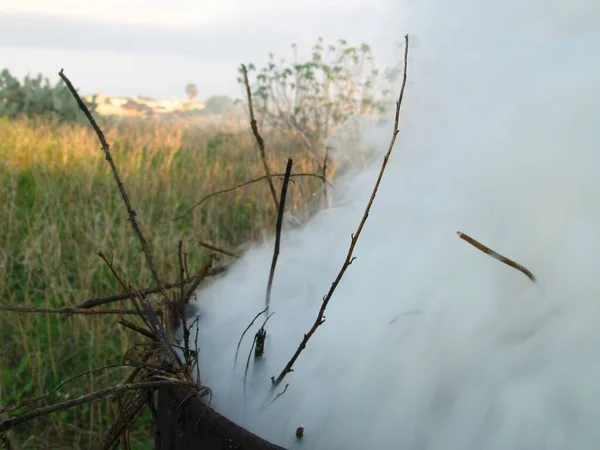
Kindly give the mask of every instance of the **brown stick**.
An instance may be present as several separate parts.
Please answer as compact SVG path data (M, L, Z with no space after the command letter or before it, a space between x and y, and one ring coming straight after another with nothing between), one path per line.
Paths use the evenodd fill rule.
M140 306L136 300L137 295L139 295L139 290L137 294L130 284L126 284L117 271L113 264L112 257L110 261L104 253L100 249L97 253L99 257L103 260L114 276L124 289L129 293L129 297L132 303L136 309L139 315L144 321L149 329L151 329L151 327L146 316L143 314ZM167 309L169 305L164 305L163 310ZM141 301L144 297L140 294L140 299ZM164 315L167 311L163 311Z
M493 258L507 265L516 269L526 275L532 282L536 282L535 276L527 269L523 266L508 258L504 256L499 254L483 244L477 241L471 237L457 230L457 235L463 240L469 243L481 251L487 254Z
M239 258L239 255L236 254L230 251L220 248L208 243L198 240L197 239L198 244L203 247L210 250L235 258Z
M324 162L323 160L322 173L323 179L326 179L327 175L327 170L329 151L330 147L326 145L325 149ZM325 207L329 207L329 199L328 195L327 184L323 182L323 190L325 203Z
M169 380L161 380L117 385L62 402L45 407L39 408L33 411L26 413L0 421L0 432L9 430L13 427L21 424L35 418L71 408L77 406L102 398L122 392L131 390L150 389L154 389L164 386L186 386L197 390L200 388L196 384L174 379Z
M117 321L119 324L136 332L154 341L157 341L158 339L153 333L143 328L138 325L123 318L119 318Z
M4 305L0 305L0 311L7 311L19 313L39 313L62 314L77 314L92 315L115 314L138 315L138 312L134 310L122 309L86 309L67 307L51 308L53 307L34 307L26 306Z
M234 191L243 187L274 177L282 177L286 175L279 173L277 174L272 174L269 176L264 175L254 179L226 189L216 191L204 197L185 212L171 220L174 221L179 220L183 218L206 201L215 196ZM311 177L319 179L325 184L335 189L335 186L321 175L309 173L297 173L290 176L293 177Z
M49 391L48 391L43 394L27 399L15 404L0 408L0 414L2 414L18 409L22 408L45 399L58 390L63 386L77 379L85 376L95 372L106 370L111 368L120 367L126 367L131 364L124 363L122 364L116 364L105 366L81 373L61 382Z
M127 210L130 222L138 238L150 269L156 283L164 297L164 302L168 302L168 295L158 274L151 251L138 223L135 212L132 207L126 190L119 175L118 170L110 152L110 147L102 131L93 117L85 103L84 103L71 82L63 72L63 68L58 74L65 83L94 130L100 142L106 158L110 166Z
M271 177L269 168L266 159L264 142L259 133L253 110L252 97L251 90L248 78L247 67L242 63L242 71L247 95L250 118L250 123L252 131L256 140L267 178L274 203L276 209L278 209L279 205L275 189Z
M86 309L119 301L130 299L130 294L126 293L106 297L89 299L75 306L78 308ZM139 290L145 296L161 292L161 288L155 287ZM217 267L209 269L207 275L208 276L216 275L222 273L226 270L226 267ZM167 289L171 289L180 287L181 281L169 283L164 286ZM197 279L197 277L192 277L185 280L184 283L189 284L194 283Z
M354 260L353 253L355 247L367 219L390 156L394 146L399 130L399 115L407 79L408 51L409 39L408 34L405 37L404 70L403 81L398 100L396 104L395 122L391 140L387 152L385 156L376 182L362 218L356 231L351 238L351 243L347 255L340 271L331 286L327 294L323 297L323 301L314 323L308 332L304 336L299 345L296 351L281 372L277 378L271 377L272 385L271 392L274 392L286 375L293 370L293 366L305 347L307 343L314 334L319 326L323 324L325 320L325 311L336 289L348 268Z
M268 281L265 303L265 305L268 314L270 303L271 293L275 270L280 249L280 242L284 211L288 185L293 164L293 160L289 158L287 163L285 175L282 185L278 214L276 224L276 231L274 251Z

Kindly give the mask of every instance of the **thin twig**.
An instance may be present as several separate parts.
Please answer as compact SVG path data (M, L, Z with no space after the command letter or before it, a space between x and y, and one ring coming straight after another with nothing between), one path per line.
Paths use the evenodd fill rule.
M267 322L274 313L274 312L269 315L265 319L259 330L254 337L252 345L248 355L247 362L245 368L243 383L243 387L244 399L246 396L246 385L247 375L251 358L252 352L255 346L259 344L259 335L261 335L263 340L261 345L264 345L264 340L266 337L266 332L264 328ZM255 355L256 357L256 352Z
M184 213L172 219L172 221L176 221L182 219L198 207L211 198L218 195L234 191L243 187L268 179L275 177L282 177L286 175L278 172L278 174L264 175L262 176L229 188L213 192L202 198ZM296 173L291 175L292 178L301 177L311 177L319 179L329 186L335 189L335 186L321 175L309 173Z
M236 352L234 358L234 369L235 369L237 361L237 359L239 351L243 338L248 331L252 326L254 323L258 318L260 316L266 312L268 308L265 308L265 309L261 311L254 317L250 323L246 328L242 334L237 345Z
M408 34L405 37L404 72L402 85L396 107L394 127L391 140L377 179L364 213L356 231L351 237L351 243L342 267L327 293L324 297L315 321L310 329L304 336L295 352L283 369L277 378L271 377L272 384L271 393L277 388L287 374L293 370L293 366L305 347L307 343L314 334L319 326L323 324L325 320L325 311L337 287L341 281L346 271L355 259L353 256L354 249L368 217L371 208L391 154L399 131L399 118L407 77L408 47L409 39Z
M243 382L243 390L244 402L246 399L246 395L247 375L248 371L252 352L256 343L256 336L254 336L250 350L248 356L245 368Z
M179 256L180 272L180 298L183 298L184 294L185 278L185 266L183 254L183 242L181 239L179 242L178 252Z
M49 391L46 392L40 395L15 404L0 408L0 414L2 414L27 406L45 399L61 388L65 385L78 379L91 374L102 371L114 368L121 368L125 367L136 366L136 364L132 362L130 363L126 362L124 363L107 365L80 373L61 382Z
M272 404L280 397L286 392L289 386L289 383L286 383L285 387L284 387L283 391L282 391L275 396L270 403L271 404Z
M324 162L323 160L322 173L323 179L326 179L327 175L328 162L329 152L330 146L326 145L325 149ZM327 185L326 183L323 183L323 191L325 203L325 207L329 207L329 201Z
M255 353L255 358L261 357L264 352L264 348L267 335L265 328L264 328L267 322L274 313L274 312L267 316L265 320L255 335L256 346Z
M526 275L532 282L536 282L536 278L528 269L512 260L504 256L499 254L483 244L477 241L471 237L457 230L457 235L463 240L469 243L481 251L487 254L493 258L507 265L516 269Z
M215 256L211 254L208 257L205 263L201 267L198 273L194 278L193 282L187 286L182 302L183 307L189 303L196 290L200 284L206 277L208 275L215 260Z
M176 313L179 317L178 318L181 323L183 330L184 346L186 350L184 353L184 358L186 367L191 365L189 349L189 330L187 324L187 319L185 313L185 290L184 283L186 271L183 248L183 242L180 239L179 246L180 281L181 282L180 297L176 302L177 306Z
M264 142L259 133L253 110L252 97L251 90L248 78L247 67L243 64L241 64L248 102L248 106L250 115L250 123L252 131L256 140L267 178L274 203L276 209L278 209L279 204L273 182L270 175L270 172L266 158Z
M208 243L198 240L197 239L198 244L203 247L216 252L219 253L235 258L239 258L240 256L230 251L220 248Z
M94 130L100 142L106 158L110 166L127 210L130 222L138 238L147 261L148 265L156 283L164 297L163 302L168 302L169 297L156 268L151 251L138 223L135 212L132 207L126 190L119 175L118 170L111 154L110 147L103 133L86 105L82 100L74 86L61 69L59 75L65 83L78 104L79 108L83 111ZM164 307L165 314L168 314L168 308ZM169 336L172 336L171 330L168 330Z
M115 314L138 315L138 312L134 310L122 309L87 309L68 307L57 307L59 308L45 307L15 306L16 305L0 305L0 311L7 311L19 313L39 313L62 314L72 314L95 315Z
M147 389L153 389L165 386L179 385L196 389L200 389L196 384L175 379L169 380L161 380L117 385L62 402L39 409L0 421L0 431L6 431L16 426L38 417L50 414L84 404L89 402L125 391Z
M121 398L115 399L118 410L117 416L103 437L102 441L98 446L98 450L110 450L116 448L115 445L120 441L122 450L131 450L128 438L128 433L136 418L142 411L145 407L150 396L147 391L140 391L135 395L121 408Z
M144 321L146 325L149 329L152 329L149 322L147 317L142 313L142 310L136 299L137 296L133 288L124 281L117 271L113 264L112 257L110 261L109 261L106 255L100 250L97 253L100 258L104 261L122 287L124 289L128 292L131 302L134 306L138 312L138 314ZM140 300L144 298L143 296L140 296Z
M149 338L154 341L157 341L158 339L153 333L143 328L138 325L123 318L119 318L117 321L119 324L136 332L143 335L144 336Z
M284 211L288 185L293 164L293 161L290 157L287 162L286 170L282 186L278 214L276 224L276 232L274 250L268 281L265 303L265 307L267 308L267 313L270 306L271 293L275 270L280 249L280 242Z
M106 297L89 299L76 305L77 308L85 309L115 302L129 299L130 295L126 293ZM220 274L226 271L227 267L226 266L222 266L209 269L206 276L212 276ZM161 288L156 287L141 289L140 292L145 296L161 292ZM172 289L180 287L180 281L171 283L164 285L165 289ZM190 277L183 283L188 284L194 283L198 277Z

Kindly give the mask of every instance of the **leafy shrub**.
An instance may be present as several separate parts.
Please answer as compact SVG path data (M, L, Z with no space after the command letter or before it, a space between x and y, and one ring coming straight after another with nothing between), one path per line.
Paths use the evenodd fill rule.
M22 116L30 117L49 117L62 122L79 122L84 121L85 117L82 113L65 83L61 79L56 85L52 86L47 78L43 78L41 74L34 78L29 76L25 77L22 83L11 75L7 69L3 69L0 73L0 116L14 118ZM94 112L97 105L94 97L91 102L87 102L90 111Z
M383 74L376 68L374 55L369 45L364 43L358 46L352 46L345 40L339 40L337 45L326 45L321 37L312 48L312 56L306 61L299 60L296 44L292 45L294 57L290 63L283 59L276 63L273 53L269 54L268 64L258 70L254 64L247 64L248 76L254 75L251 85L255 112L259 125L292 130L299 135L304 146L314 153L319 153L318 148L336 127L356 115L370 115L386 113L394 103L391 94L396 90L390 88L399 75L398 67L386 69ZM237 83L242 84L244 79L240 76Z

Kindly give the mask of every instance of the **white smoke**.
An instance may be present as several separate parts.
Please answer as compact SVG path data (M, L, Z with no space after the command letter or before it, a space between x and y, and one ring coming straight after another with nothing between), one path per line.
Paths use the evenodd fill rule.
M199 293L199 341L202 382L214 390L213 405L226 416L274 443L290 448L323 449L378 449L389 448L457 450L556 449L592 449L600 442L600 171L600 20L597 0L551 1L422 0L402 2L389 10L396 23L381 27L393 40L408 32L411 38L407 85L398 141L350 267L328 307L325 324L320 327L279 389L290 383L286 393L265 409L261 408L273 377L278 375L314 321L322 300L339 270L374 183L379 165L353 173L337 185L344 194L339 207L320 213L306 226L284 234L272 294L272 303L264 361L250 365L246 403L242 391L244 368L253 336L263 319L259 319L243 342L235 371L232 365L239 337L254 315L263 308L273 245L251 249L224 277ZM468 234L529 268L539 280L534 284L521 273L490 258L457 237L456 230ZM384 153L391 135L391 126L365 135ZM295 429L305 427L304 438L296 440Z

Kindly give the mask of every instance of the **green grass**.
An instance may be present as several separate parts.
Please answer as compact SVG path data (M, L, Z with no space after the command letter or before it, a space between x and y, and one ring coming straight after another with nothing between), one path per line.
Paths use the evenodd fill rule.
M96 138L87 127L48 124L44 122L0 120L0 304L58 307L76 304L88 298L106 296L122 291L96 252L100 250L112 257L123 278L139 287L148 287L154 284L129 221L120 195ZM115 126L105 131L116 163L163 279L171 282L178 278L177 243L183 239L191 271L198 268L209 254L196 243L199 239L232 250L244 243L261 239L263 229L273 229L276 214L267 184L262 182L210 199L183 220L171 221L205 195L263 175L263 169L249 133L220 133L189 124L159 124L150 122ZM9 405L51 389L62 381L91 369L121 362L124 353L136 339L131 332L116 325L114 316L74 316L66 319L55 315L0 312L0 407ZM113 421L110 400L85 405L32 421L13 430L12 437L20 449L52 448L88 449ZM118 368L92 373L66 386L41 404L49 404L105 387L121 380L127 372ZM266 135L270 166L274 172L284 172L289 142L285 138ZM318 179L295 179L289 190L287 205L298 208L320 185ZM152 423L148 414L140 418L132 435L133 449L152 448ZM294 172L316 172L312 159L295 153ZM280 189L280 180L275 180L276 189Z

